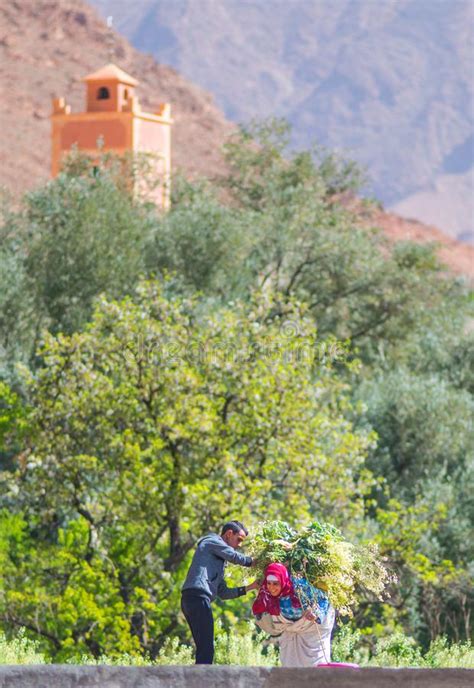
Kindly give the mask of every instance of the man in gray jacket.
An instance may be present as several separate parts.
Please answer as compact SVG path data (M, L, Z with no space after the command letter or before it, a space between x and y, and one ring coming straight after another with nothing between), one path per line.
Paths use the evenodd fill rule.
M212 533L199 540L182 589L181 608L190 627L196 646L196 664L212 664L214 655L214 624L211 603L217 596L223 599L233 599L259 587L258 581L254 581L251 585L234 588L228 588L224 580L224 569L227 562L248 567L252 566L252 558L237 551L249 533L240 521L231 521L222 526L221 535Z

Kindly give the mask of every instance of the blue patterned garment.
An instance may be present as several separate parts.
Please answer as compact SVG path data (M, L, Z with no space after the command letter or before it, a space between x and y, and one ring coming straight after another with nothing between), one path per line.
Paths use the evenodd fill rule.
M310 584L305 578L291 578L297 598L301 600L302 607L297 607L293 606L290 596L282 597L279 598L281 614L287 619L292 621L300 619L308 608L312 608L318 618L316 622L320 623L325 620L329 607L329 602L326 593Z

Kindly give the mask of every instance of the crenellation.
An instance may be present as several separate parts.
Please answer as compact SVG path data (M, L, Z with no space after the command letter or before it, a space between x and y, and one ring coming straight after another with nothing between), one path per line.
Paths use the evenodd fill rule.
M71 111L71 106L66 104L65 97L53 98L53 114L64 114L69 115Z

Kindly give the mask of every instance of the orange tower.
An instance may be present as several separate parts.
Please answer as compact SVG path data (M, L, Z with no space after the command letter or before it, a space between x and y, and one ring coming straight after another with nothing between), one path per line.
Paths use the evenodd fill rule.
M142 111L135 93L135 87L139 84L136 80L112 63L83 78L86 85L86 112L72 113L64 98L53 99L52 128L52 175L55 176L59 173L63 156L68 153L73 145L93 158L97 156L100 144L102 150L122 154L128 151L153 153L157 163L157 173L163 180L156 192L156 202L163 207L167 207L169 203L169 183L171 168L171 128L170 105L166 103L161 105L158 112L154 114Z

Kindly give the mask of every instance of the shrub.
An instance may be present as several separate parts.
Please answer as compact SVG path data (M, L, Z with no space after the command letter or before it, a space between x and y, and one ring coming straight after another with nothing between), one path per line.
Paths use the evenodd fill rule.
M2 633L0 633L0 665L9 664L9 665L24 664L45 664L45 657L39 652L37 643L27 637L24 629L21 629L15 638L9 639Z
M369 659L369 651L367 647L361 646L361 631L357 629L353 630L349 625L343 625L338 629L333 638L332 642L331 653L332 661L339 662L354 662L360 665L364 665L368 663Z
M379 639L376 645L374 656L369 663L374 666L392 666L396 667L423 666L421 651L412 637L404 635L403 633L398 632L388 637Z
M339 662L350 661L363 666L445 668L450 667L474 668L474 649L470 642L449 644L447 637L440 637L433 641L424 656L414 639L400 632L378 640L374 655L370 658L368 647L363 645L363 636L360 630L344 625L335 634L332 646L332 659ZM222 665L255 666L279 666L279 655L278 646L268 641L265 635L254 628L253 623L249 622L244 632L236 633L233 628L226 630L218 623L216 630L216 645L215 663ZM176 636L167 639L153 662L148 656L125 653L113 655L102 655L97 658L84 654L69 658L66 663L76 665L95 665L99 664L129 666L175 665L190 665L194 663L194 649ZM39 650L37 643L27 637L25 629L21 629L15 637L9 639L0 632L0 665L43 664L50 662Z
M451 667L474 668L474 649L469 641L462 643L457 643L449 644L447 637L439 637L432 642L424 658L426 666L432 668Z
M218 626L216 637L216 644L215 663L223 665L258 666L276 666L279 662L279 657L278 648L273 644L266 640L266 634L256 631L253 623L249 622L246 632L242 634L235 634L232 630L224 631Z

